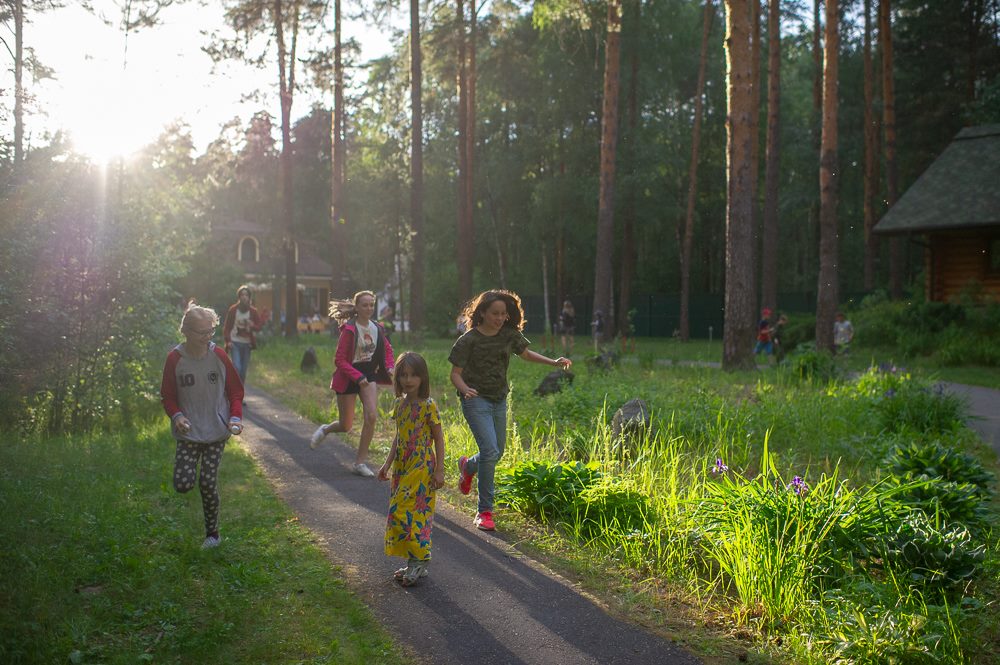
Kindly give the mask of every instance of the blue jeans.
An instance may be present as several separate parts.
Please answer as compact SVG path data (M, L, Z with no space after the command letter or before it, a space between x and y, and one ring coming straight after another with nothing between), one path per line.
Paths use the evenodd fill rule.
M232 341L231 358L234 366L243 384L245 385L247 372L249 364L251 352L250 344Z
M462 399L462 411L479 448L479 452L467 460L466 469L469 473L477 473L478 512L491 512L493 508L495 489L495 471L497 463L504 451L506 438L506 416L507 408L506 397L498 402L481 397Z

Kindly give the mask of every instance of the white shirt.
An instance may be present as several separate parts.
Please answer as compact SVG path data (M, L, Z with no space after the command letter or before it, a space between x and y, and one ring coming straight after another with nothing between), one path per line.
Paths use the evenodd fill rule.
M355 321L357 332L357 337L355 341L355 349L353 361L355 363L371 361L375 353L378 340L378 328L374 322L370 321L365 325Z
M231 341L250 344L251 340L249 333L251 324L250 317L250 310L243 312L237 308L234 321L234 327L230 335ZM239 330L247 330L247 335L240 334Z

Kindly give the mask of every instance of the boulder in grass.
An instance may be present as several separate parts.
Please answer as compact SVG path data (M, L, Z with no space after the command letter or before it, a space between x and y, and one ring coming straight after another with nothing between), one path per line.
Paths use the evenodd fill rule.
M634 398L622 405L615 413L612 420L612 435L615 440L632 439L639 436L649 427L650 419L650 414L648 406L642 399Z
M607 371L611 370L617 363L620 355L614 350L605 349L599 354L590 358L588 362L596 369Z
M300 364L300 370L303 372L313 372L319 368L318 358L314 347L310 346L305 351Z
M560 392L564 384L572 384L575 375L570 371L561 369L549 373L543 379L534 392L536 395L543 396Z

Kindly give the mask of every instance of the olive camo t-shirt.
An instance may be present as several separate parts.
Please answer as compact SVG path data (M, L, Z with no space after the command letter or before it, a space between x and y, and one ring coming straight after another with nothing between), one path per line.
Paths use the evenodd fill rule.
M510 354L519 355L527 349L530 343L519 330L505 325L495 336L486 336L474 328L461 335L453 346L449 356L449 363L462 369L462 377L466 384L477 391L479 396L495 401L501 401L509 391L507 372Z

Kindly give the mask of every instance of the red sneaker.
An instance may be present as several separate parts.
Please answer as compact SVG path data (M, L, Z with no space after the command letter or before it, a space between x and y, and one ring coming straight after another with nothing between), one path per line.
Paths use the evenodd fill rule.
M468 458L465 456L461 456L458 463L460 474L459 488L461 493L465 495L470 493L474 474L467 473L466 468Z
M481 530L488 531L495 531L495 526L491 512L487 511L476 514L477 516L474 521L474 525Z

